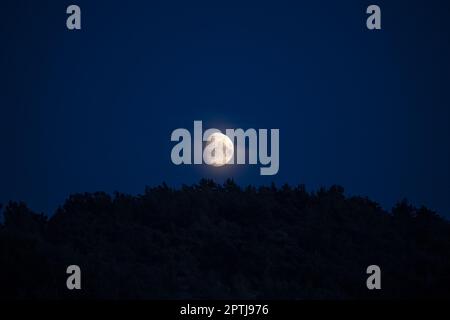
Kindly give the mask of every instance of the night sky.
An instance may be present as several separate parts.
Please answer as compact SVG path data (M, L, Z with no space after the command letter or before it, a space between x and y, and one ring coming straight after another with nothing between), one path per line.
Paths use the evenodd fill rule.
M387 209L406 196L415 205L425 205L450 218L450 89L450 6L448 1L283 1L47 1L1 0L0 9L0 204L12 200L23 200L34 210L50 213L71 193L115 190L135 194L143 192L144 188L165 182L173 186L196 183L202 176L220 181L232 176L238 184L305 184L309 191L334 184L343 185L347 194L368 196ZM280 170L276 176L259 176L259 164L217 168L202 166L175 166L170 159L172 131L177 128L193 129L193 120L202 120L205 128L280 128ZM366 28L366 7L374 2L382 9L382 30L370 31ZM66 27L66 7L73 3L82 9L82 31L69 31Z

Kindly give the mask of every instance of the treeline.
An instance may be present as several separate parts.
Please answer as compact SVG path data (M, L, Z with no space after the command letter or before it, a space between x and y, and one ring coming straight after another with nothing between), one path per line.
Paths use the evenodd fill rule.
M404 201L400 202L389 212L384 211L378 204L366 198L345 196L343 188L338 186L307 193L304 186L239 187L231 179L221 186L210 180L201 180L198 184L174 189L164 185L146 189L142 195L94 193L74 194L50 217L32 212L24 203L9 202L3 209L4 220L0 225L0 297L4 299L45 298L178 299L185 298L286 299L420 298L450 297L450 223L425 207L415 208ZM66 287L66 267L75 264L82 269L82 290L69 291ZM366 267L374 264L380 266L382 274L382 290L369 291L366 286Z

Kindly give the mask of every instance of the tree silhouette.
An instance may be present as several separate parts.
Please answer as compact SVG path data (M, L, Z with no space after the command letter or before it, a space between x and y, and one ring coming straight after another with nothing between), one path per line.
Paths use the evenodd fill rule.
M0 298L152 298L156 299L207 298L343 299L356 298L450 298L450 227L449 222L425 207L415 208L403 199L388 213L376 203L365 197L347 197L342 186L322 188L315 192L307 192L304 186L239 187L232 179L221 185L204 178L198 184L174 189L165 184L155 187L146 187L143 194L134 196L117 192L112 195L100 192L71 195L52 217L32 212L24 203L9 202L3 210L4 220L0 225ZM368 291L365 285L367 266L374 264L381 266L383 287L382 291ZM79 265L82 271L83 291L66 290L66 267L73 264Z

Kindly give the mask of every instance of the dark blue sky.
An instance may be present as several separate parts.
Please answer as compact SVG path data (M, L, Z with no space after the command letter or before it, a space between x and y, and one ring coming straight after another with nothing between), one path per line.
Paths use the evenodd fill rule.
M190 184L205 176L220 180L232 175L239 184L304 183L310 189L333 184L344 185L348 194L366 195L388 208L404 196L417 205L424 204L450 217L450 142L450 40L450 7L446 1L255 1L41 1L7 0L0 3L0 201L25 200L32 209L52 212L70 193L101 190L141 193L145 186L166 182L171 185ZM277 176L260 177L259 166L244 166L217 170L195 166L174 166L170 160L170 133L179 126L191 129L194 120L203 120L205 127L232 128L280 128L280 170ZM82 30L73 32L65 29L66 7L74 2L82 8ZM371 32L365 28L366 8L374 2L382 8L382 31Z

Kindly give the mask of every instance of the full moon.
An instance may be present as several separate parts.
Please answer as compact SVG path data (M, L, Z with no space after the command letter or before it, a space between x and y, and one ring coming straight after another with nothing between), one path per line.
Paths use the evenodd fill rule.
M215 132L210 135L207 139L208 143L204 151L204 159L207 164L219 167L224 165L228 163L233 157L234 153L234 147L233 143L229 137L219 132Z

